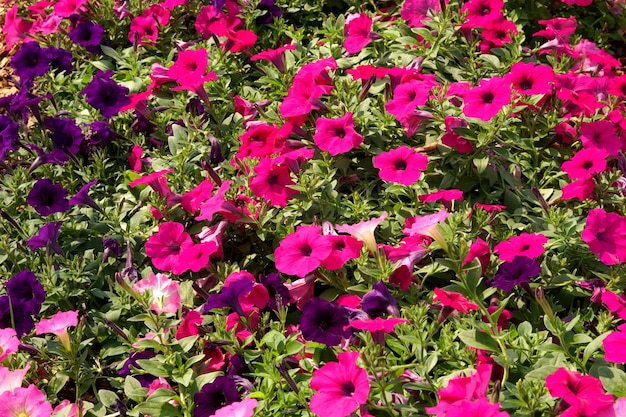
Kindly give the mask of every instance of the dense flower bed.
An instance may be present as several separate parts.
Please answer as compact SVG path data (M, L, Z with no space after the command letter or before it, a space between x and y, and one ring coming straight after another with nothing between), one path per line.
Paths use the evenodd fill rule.
M626 20L623 1L567 0L560 2L406 0L402 2L243 0L7 1L2 32L8 48L16 93L0 97L0 270L5 284L0 297L0 416L323 416L626 416L626 304L625 117L626 78L618 57Z

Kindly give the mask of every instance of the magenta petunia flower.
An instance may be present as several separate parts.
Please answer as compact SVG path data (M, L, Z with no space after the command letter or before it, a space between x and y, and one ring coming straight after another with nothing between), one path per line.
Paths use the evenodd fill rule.
M498 243L494 248L494 252L499 255L500 259L504 261L511 262L516 256L527 257L527 258L534 259L542 255L544 250L544 245L548 242L548 238L542 234L532 233L522 233L518 236L514 236L505 241Z
M321 117L316 120L316 132L314 136L314 142L321 150L328 151L330 155L335 156L349 151L358 148L360 144L364 141L363 137L355 131L354 126L353 113L347 112L343 117L334 119Z
M597 208L590 211L587 216L585 229L582 231L581 236L594 254L599 255L600 261L607 265L614 265L620 263L626 262L626 217L620 215L616 213L607 213L603 208Z
M472 28L484 27L492 21L497 20L502 18L502 12L504 8L504 0L471 0L464 3L461 9L461 13L466 13L465 16L466 25Z
M580 139L584 148L595 148L605 150L611 157L617 157L622 146L620 138L616 133L614 125L610 121L602 120L603 121L587 122L582 122L580 129Z
M475 259L478 259L481 265L482 269L482 273L484 274L490 262L491 251L489 246L484 240L479 237L471 245L468 254L462 262L462 265L465 265L471 262Z
M393 91L393 99L388 102L385 107L388 113L392 114L400 121L416 110L417 106L422 106L426 104L431 90L434 86L439 85L432 79L418 80L412 79L397 86Z
M441 190L431 193L423 195L419 195L418 198L422 203L436 202L441 201L446 208L450 209L452 201L463 201L463 191L456 189L451 189L449 190Z
M275 249L276 268L281 272L288 275L295 275L302 278L319 267L322 263L332 252L332 244L327 236L322 236L320 226L298 226L295 232L291 233L281 240L279 247Z
M464 377L462 376L456 376L449 381L446 387L442 388L438 391L439 399L438 405L434 407L427 407L425 411L429 414L435 414L439 417L447 416L447 412L465 401L471 402L478 401L482 398L486 398L487 391L492 373L492 365L488 364L480 364L472 375Z
M626 334L623 330L624 325L620 325L620 331L616 331L609 334L603 341L603 345L605 353L604 359L608 362L616 363L621 364L626 363Z
M296 185L291 176L288 166L284 164L275 163L272 158L261 158L259 163L254 169L255 175L251 180L249 184L250 188L257 197L265 199L275 206L286 207L288 200L300 192L287 186Z
M409 26L417 28L424 26L425 22L431 20L430 16L441 12L441 0L405 0L402 5L400 12L401 17L406 20Z
M570 179L575 179L584 177L593 174L602 172L606 169L608 153L602 149L594 148L587 148L579 151L569 160L562 164L562 170L565 171Z
M591 175L586 175L584 176L569 184L568 184L562 188L562 194L561 199L566 200L576 198L582 201L591 198L596 185L595 181Z
M180 307L181 302L180 293L180 288L179 283L170 279L164 274L158 273L156 274L150 273L148 277L140 280L133 285L133 290L140 294L149 293L150 309L154 311L158 314L164 313L176 313Z
M150 257L155 267L164 271L173 272L178 275L187 271L189 267L181 262L181 254L193 245L190 235L184 231L184 226L177 222L166 222L159 225L158 232L154 234L147 240L145 245L146 255Z
M601 296L601 300L606 306L609 311L615 314L622 319L626 320L626 297L624 294L620 295L608 290L604 290Z
M401 146L373 157L373 163L374 167L380 170L379 175L382 180L390 182L394 182L409 186L417 182L421 176L423 170L428 167L428 158L424 155L406 146Z
M41 391L33 384L25 388L18 387L11 391L7 391L0 394L0 415L6 417L50 417L52 413L52 406L47 400L45 394Z
M284 66L285 66L284 52L288 50L296 50L296 44L290 44L274 49L268 49L250 57L250 61L265 60L275 65L278 70L283 74L285 70Z
M441 303L444 307L448 307L454 310L460 311L463 313L467 313L474 310L478 310L478 305L475 304L466 299L463 295L457 292L449 291L444 290L439 288L435 288L434 291L435 295L432 300L436 303Z
M555 77L552 67L539 64L518 62L512 66L511 70L503 79L511 84L516 92L520 94L530 95L537 94L550 94Z
M332 247L332 251L321 264L329 270L337 270L343 267L346 262L351 259L355 259L359 257L364 243L351 236L341 235L328 235L328 239L330 240Z
M466 91L463 95L464 103L463 112L465 116L470 117L477 118L485 122L491 120L506 105L510 104L511 98L511 94L510 83L500 77L495 76L488 80L484 79L475 87Z
M565 368L560 368L546 378L546 386L552 396L561 398L578 412L576 415L582 415L591 416L596 415L598 410L608 405L613 405L613 396L606 393L600 380L592 376L570 371Z
M344 29L345 35L344 47L349 54L355 54L359 52L376 38L380 36L372 31L373 20L367 14L363 13L351 14L347 17Z
M337 355L338 362L330 362L314 372L310 384L312 389L318 392L311 398L310 405L311 411L322 417L344 417L351 414L367 401L370 390L370 385L366 370L357 366L358 352L343 352Z

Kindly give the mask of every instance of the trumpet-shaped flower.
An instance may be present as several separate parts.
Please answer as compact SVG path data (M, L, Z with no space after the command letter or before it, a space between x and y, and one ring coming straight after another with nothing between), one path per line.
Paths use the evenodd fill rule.
M45 394L41 391L33 384L25 388L18 387L11 391L6 391L0 395L0 415L7 417L50 417L52 413L52 406L47 400Z
M336 230L340 233L346 233L363 242L371 253L376 253L376 241L374 235L375 228L386 219L388 213L383 212L381 216L367 221L363 221L353 225L336 225Z
M348 112L343 117L334 119L320 117L316 121L316 132L314 136L314 143L322 150L327 151L333 156L341 154L357 148L364 140L363 136L357 133L354 127L354 122L352 113Z
M489 121L506 105L510 103L511 97L510 83L500 77L496 76L488 80L482 79L478 86L466 91L463 95L464 103L463 112L465 116L470 117L477 118L483 121Z
M170 279L164 274L158 273L156 274L150 273L148 277L139 281L133 286L133 290L140 294L149 293L150 309L154 311L158 314L165 313L171 313L173 314L177 312L181 303L179 283Z
M359 52L375 38L379 35L372 32L372 27L373 21L366 13L360 13L349 15L346 21L344 30L346 38L344 42L344 46L347 52L351 54L355 54Z
M0 329L0 362L9 356L9 355L18 351L19 344L19 340L15 330L11 328ZM0 382L4 380L4 378L0 378Z
M264 198L274 206L285 207L289 199L300 192L288 187L295 184L291 177L288 166L285 164L276 163L270 158L262 158L260 162L254 169L256 175L252 179L249 184L250 188L258 198Z
M330 362L314 372L311 381L311 388L317 392L311 399L310 406L312 411L321 417L345 417L356 411L359 407L367 402L370 390L370 385L366 370L357 365L358 352L344 352L337 355L338 362Z
M544 250L544 245L548 242L548 238L542 234L532 233L523 233L518 236L512 237L505 241L498 243L494 248L494 252L499 255L500 259L509 262L513 261L516 256L520 256L534 259L542 255Z
M606 393L600 380L592 376L570 371L565 368L560 368L546 378L546 385L550 393L554 397L560 397L568 404L579 413L578 415L594 416L602 408L609 405L613 406L613 396Z
M299 277L303 277L318 268L323 262L332 252L332 244L327 236L322 236L320 226L298 226L295 232L288 235L280 242L279 247L275 249L276 268L281 272L290 275L295 275Z
M582 239L586 242L593 254L599 255L600 261L607 265L614 265L620 263L626 262L626 217L620 215L616 213L608 213L603 209L597 208L590 211L587 216L585 229L581 233Z
M373 163L374 167L379 169L379 175L382 180L390 182L394 182L409 186L417 182L421 176L423 170L428 167L428 158L424 155L406 146L401 146L373 157Z
M189 234L184 231L184 226L177 222L165 222L160 225L157 233L154 234L147 240L145 245L146 255L150 257L155 267L165 271L171 271L177 274L183 273L189 269L188 266L184 264L180 261L182 253L194 245Z
M349 325L348 314L348 310L343 306L333 303L321 298L313 298L304 305L302 315L300 321L300 328L304 339L326 344L328 346L335 346L340 344L342 338L350 334L344 328Z

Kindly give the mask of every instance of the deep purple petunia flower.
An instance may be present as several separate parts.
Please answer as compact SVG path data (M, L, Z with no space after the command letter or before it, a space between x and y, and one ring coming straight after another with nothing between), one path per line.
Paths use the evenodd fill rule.
M212 382L204 385L201 390L194 395L194 417L199 417L212 416L215 412L223 407L235 402L241 400L241 395L238 391L235 383L232 378L225 376L219 376Z
M46 216L55 213L68 211L69 205L67 198L69 192L60 185L54 183L48 179L42 178L37 181L27 196L27 203L31 206L42 216Z
M49 117L44 120L44 125L46 129L50 130L51 134L50 136L55 148L60 149L69 154L75 155L78 151L83 140L83 133L74 120L67 118Z
M109 256L114 255L119 258L122 254L122 248L120 244L117 240L113 238L105 237L102 241L103 248L102 263L105 263Z
M372 318L382 317L384 314L399 315L398 306L398 302L391 294L385 285L381 280L381 282L374 284L372 290L364 295L361 302L362 310L364 311Z
M109 123L103 121L95 121L89 125L90 129L90 133L88 137L89 143L91 147L104 147L111 143L115 138L121 138L121 135L113 131L110 127Z
M349 324L348 315L348 310L344 307L321 298L313 298L304 305L302 315L300 321L300 329L304 338L308 340L326 344L328 346L335 346L340 344L342 338L350 333L343 329Z
M46 293L42 285L37 279L34 273L29 270L24 270L15 275L5 284L7 292L14 310L18 309L23 310L26 314L38 315L46 296Z
M207 300L203 308L205 314L215 308L230 307L238 314L241 316L246 316L239 301L239 297L248 293L252 290L254 283L247 279L239 279L222 288L219 294L212 294Z
M50 59L50 66L54 71L56 73L65 72L65 74L69 74L73 72L72 61L73 57L71 52L62 48L49 47L48 51Z
M137 351L135 352L131 352L128 358L125 362L121 369L119 370L118 374L123 377L131 375L140 382L143 387L147 388L157 377L152 375L146 374L138 374L133 371L136 369L142 369L140 365L138 364L137 360L144 360L152 358L157 354L150 351Z
M44 248L44 246L49 253L54 252L60 255L64 255L62 248L59 245L57 241L58 235L62 222L49 222L40 228L39 233L24 242L34 251L40 248Z
M41 48L37 42L25 42L20 48L11 60L10 64L22 81L31 80L38 76L45 75L50 68L51 58L48 48Z
M69 32L69 38L76 44L85 47L92 46L96 46L100 44L103 38L105 28L90 21L86 21L78 24L74 29Z
M276 0L262 0L257 7L257 10L267 11L265 14L257 18L256 21L259 24L268 24L272 23L274 19L282 16L282 12L280 8L276 4Z
M101 209L98 205L88 194L90 188L98 182L97 180L93 180L81 187L81 188L69 201L69 205L86 205L91 207L98 211L101 211Z
M540 264L536 260L521 256L517 256L510 262L504 262L499 268L491 284L493 286L508 292L512 291L515 286L530 282L530 278L538 276L540 272Z
M284 284L279 274L275 273L271 273L267 275L259 274L258 278L261 284L268 290L269 297L269 307L274 310L277 310L277 300L280 296L281 304L284 306L288 305L291 298L288 288Z
M18 337L20 337L31 332L34 327L34 322L30 314L18 307L13 309L13 316L11 313L11 304L8 296L0 296L0 328L14 328Z
M85 95L87 103L100 111L103 117L110 118L119 113L120 109L130 103L130 99L128 97L129 89L118 84L111 78L113 73L111 70L104 72L98 71L89 83L80 94Z

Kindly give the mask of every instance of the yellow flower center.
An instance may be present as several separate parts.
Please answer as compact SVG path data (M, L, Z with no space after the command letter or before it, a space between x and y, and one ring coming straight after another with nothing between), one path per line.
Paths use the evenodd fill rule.
M28 413L24 410L22 411L18 411L16 415L14 416L17 417L29 417Z

